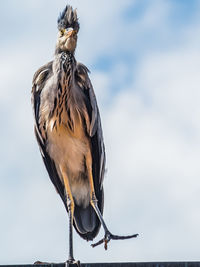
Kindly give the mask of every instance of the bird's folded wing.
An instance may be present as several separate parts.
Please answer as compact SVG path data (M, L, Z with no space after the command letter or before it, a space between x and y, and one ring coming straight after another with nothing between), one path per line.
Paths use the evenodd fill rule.
M93 87L90 80L88 75L89 71L86 66L80 63L77 63L77 74L76 74L87 99L91 108L88 109L89 117L91 118L90 125L89 130L88 128L88 133L91 138L92 151L93 163L93 177L95 177L94 184L96 184L95 188L99 188L98 185L102 185L105 171L105 151L101 122L99 111L97 104L96 98Z
M35 133L40 150L44 163L46 167L51 180L55 187L57 191L60 195L64 203L66 203L65 199L64 188L64 187L59 177L55 164L53 160L49 155L46 148L46 137L42 132L42 127L40 124L40 111L41 97L41 93L44 87L47 80L52 73L52 62L49 62L49 63L40 68L35 74L33 78L32 95L32 102L34 114L35 124ZM65 204L66 208L68 207Z

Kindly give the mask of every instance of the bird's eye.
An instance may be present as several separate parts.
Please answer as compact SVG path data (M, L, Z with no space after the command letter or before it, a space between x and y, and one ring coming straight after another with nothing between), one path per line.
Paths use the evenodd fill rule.
M63 36L65 31L66 30L62 29L60 31L60 36Z

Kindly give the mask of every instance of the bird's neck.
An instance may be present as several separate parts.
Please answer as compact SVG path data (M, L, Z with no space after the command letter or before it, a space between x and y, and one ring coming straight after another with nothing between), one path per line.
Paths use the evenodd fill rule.
M59 53L56 53L55 55L55 59L57 59L60 63L62 65L69 65L72 64L73 66L76 61L74 55L75 54L69 51L63 51Z
M56 45L55 52L55 56L63 53L70 54L74 55L75 53L75 49L73 50L67 50L62 48L58 45Z
M65 86L65 90L69 91L71 90L74 79L74 73L76 69L76 61L74 56L73 53L69 52L63 52L55 55L55 59L53 63L53 71L56 75L58 84L62 84L60 85L64 88Z
M74 55L75 54L69 51L64 51L66 52L55 53L55 57L54 64L53 68L57 71L63 71L63 69L65 73L65 71L67 66L69 66L73 69L76 65L76 61Z

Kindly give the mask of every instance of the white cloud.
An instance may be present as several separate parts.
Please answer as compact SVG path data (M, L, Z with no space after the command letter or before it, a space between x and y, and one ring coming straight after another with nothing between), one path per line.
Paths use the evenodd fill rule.
M200 53L189 45L185 46L181 48L175 48L170 51L152 54L142 61L135 76L136 79L131 87L121 92L115 99L106 118L105 131L108 158L109 176L108 188L119 188L124 191L116 190L109 200L113 206L118 207L119 213L110 215L114 217L115 221L119 221L121 215L124 219L129 215L129 230L133 222L143 234L141 239L138 243L136 255L140 255L139 260L191 260L198 259L198 242L200 234L198 227L200 218L198 205L200 198L198 193L200 170L199 159L200 155L199 148L199 119L200 115L199 102L199 67ZM126 195L124 200L122 196Z

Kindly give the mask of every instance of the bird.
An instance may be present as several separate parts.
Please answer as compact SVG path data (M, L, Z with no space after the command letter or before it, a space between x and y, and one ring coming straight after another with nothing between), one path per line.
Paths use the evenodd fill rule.
M108 242L112 239L120 239L135 238L137 234L126 236L113 235L108 229L103 217L104 196L103 183L105 172L106 157L100 115L94 90L89 75L89 70L85 65L76 61L75 54L79 29L80 27L76 9L73 9L71 5L67 5L60 14L57 21L58 31L54 59L38 69L33 76L32 89L32 101L34 120L34 130L37 141L46 169L51 180L61 198L68 213L69 221L69 253L67 263L75 263L73 252L73 226L82 239L89 241L93 240L97 235L102 224L105 232L103 239L92 245L94 247L103 243L106 250Z

